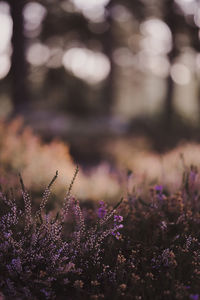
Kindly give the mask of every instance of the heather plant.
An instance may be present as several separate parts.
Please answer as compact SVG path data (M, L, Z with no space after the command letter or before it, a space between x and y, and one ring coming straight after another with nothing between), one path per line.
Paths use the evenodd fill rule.
M199 227L200 221L200 204L199 181L198 171L196 167L192 166L190 168L186 168L182 178L182 183L175 193L170 193L168 189L162 185L154 185L149 189L149 193L144 195L135 190L127 195L127 199L123 202L121 214L124 216L124 226L121 232L123 238L123 242L121 246L121 256L119 259L121 265L125 271L125 275L121 281L124 288L120 290L124 299L199 299L200 295L200 231Z
M188 299L196 300L200 299L200 195L199 187L200 183L199 170L194 164L188 165L188 159L185 154L180 157L182 165L182 175L178 174L176 190L160 179L156 182L151 183L151 179L145 180L139 185L139 181L135 172L128 171L127 176L122 175L121 188L125 190L123 199L112 208L109 204L102 200L98 203L94 201L81 203L72 194L72 188L78 172L77 168L65 195L63 205L58 211L46 209L52 187L58 176L57 172L45 190L40 204L33 203L21 177L21 196L25 205L19 199L15 200L13 190L8 193L1 191L0 232L0 290L6 299L100 299L161 300Z
M24 208L19 207L16 202L12 192L8 198L2 191L0 195L2 203L2 207L0 221L0 290L7 299L63 299L88 298L92 291L103 290L103 284L106 273L104 269L109 267L104 265L104 241L110 237L112 239L118 236L119 229L122 228L122 219L116 214L116 210L119 204L100 217L96 225L89 227L87 225L78 201L71 195L71 191L78 172L78 167L67 191L64 201L63 206L57 214L53 212L46 212L45 209L50 193L51 188L59 173L57 173L45 190L39 207L33 215L32 203L30 195L26 189L20 174L20 177L22 197L24 202ZM70 232L64 229L70 214L73 215L75 225Z

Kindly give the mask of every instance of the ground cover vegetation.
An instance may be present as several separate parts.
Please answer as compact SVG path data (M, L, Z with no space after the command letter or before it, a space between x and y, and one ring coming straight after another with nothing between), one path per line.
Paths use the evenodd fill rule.
M57 142L45 145L28 129L23 129L18 120L8 125L1 123L0 129L1 141L0 146L1 150L0 231L0 299L157 299L189 299L198 300L200 296L200 229L200 198L199 154L199 145L181 146L163 156L164 166L158 167L160 158L151 153L142 152L143 162L138 156L132 157L130 148L123 148L125 162L123 166L118 152L115 159L122 166L130 167L134 172L117 172L115 183L119 187L115 195L111 193L113 202L105 201L100 192L98 200L93 195L97 194L102 185L96 188L95 184L105 182L105 188L109 190L109 173L103 172L104 181L94 181L95 173L84 182L83 178L87 176L77 169L64 144ZM63 164L67 161L68 166L66 179L59 180L65 173L55 173L57 162L63 171ZM85 190L81 187L90 180L89 189L97 190L86 194L91 197L79 197ZM150 171L145 173L145 161L154 175L150 176ZM52 168L55 168L53 178L44 189L51 177ZM61 190L65 185L65 195ZM23 174L18 176L18 170ZM44 190L39 199L39 193ZM81 186L77 184L82 180Z
M196 167L185 168L181 185L174 194L161 185L151 186L145 195L140 192L140 188L127 189L123 199L117 203L115 207L111 207L103 201L90 205L85 203L81 209L79 202L71 193L78 171L77 169L67 190L63 204L59 211L47 211L45 207L50 195L50 190L58 175L57 173L45 190L39 206L31 200L30 196L20 175L21 189L21 199L15 200L13 192L7 193L2 190L0 194L1 199L0 234L0 288L3 299L127 299L199 299L200 265L200 240L199 236L200 210L199 175ZM130 171L127 176L127 187L131 176Z

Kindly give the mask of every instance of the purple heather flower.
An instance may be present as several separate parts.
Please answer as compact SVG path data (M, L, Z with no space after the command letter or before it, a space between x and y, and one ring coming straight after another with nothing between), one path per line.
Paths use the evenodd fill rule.
M199 300L199 294L191 294L190 297L191 300Z
M112 233L113 237L114 235L116 239L119 239L121 235L120 232L116 232L114 230Z
M45 295L47 299L49 299L51 295L51 292L46 290L44 288L40 290L43 294L44 292L44 296Z
M106 214L106 212L105 208L102 208L102 207L98 209L98 216L99 218L103 218Z
M160 226L162 230L166 230L167 228L167 223L164 221L162 221Z
M119 215L115 215L114 218L114 222L119 222L119 223L123 221L123 216Z
M116 227L119 229L125 227L123 226L125 225L121 224Z
M105 205L106 204L102 201L100 201L99 204L100 204L100 208L98 210L98 217L100 218L104 218L105 214L106 216L107 211Z
M11 237L11 233L6 233L8 232L4 233L4 237L7 238Z
M160 194L163 190L163 186L161 185L156 185L155 188L155 190L160 192Z
M161 185L157 185L155 186L155 190L156 190L158 195L157 195L159 200L162 201L163 199L163 186Z
M121 235L120 232L117 231L116 233L116 230L123 228L123 224L118 224L121 223L123 221L123 217L120 215L114 215L114 229L112 233L112 235L113 235L118 239L119 239Z
M17 272L21 272L22 270L21 261L19 257L15 259L12 259L11 263L14 268Z
M197 173L193 171L191 171L190 174L190 179L193 183L195 181Z

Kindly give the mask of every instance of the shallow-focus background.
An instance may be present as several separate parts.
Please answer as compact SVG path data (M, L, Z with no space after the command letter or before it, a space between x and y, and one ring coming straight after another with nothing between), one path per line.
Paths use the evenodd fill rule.
M3 147L8 159L7 146L14 150L17 143L25 143L27 154L20 157L21 150L10 155L10 160L17 156L13 169L18 170L25 165L24 160L31 171L28 175L35 176L43 168L40 159L53 169L65 167L63 160L70 161L73 170L74 163L79 163L87 174L95 166L96 174L90 182L90 191L95 186L104 187L109 183L109 190L117 191L115 175L117 170L118 183L124 176L118 172L124 168L136 169L136 173L157 169L155 176L162 174L163 157L171 157L163 154L180 144L200 141L199 127L200 123L200 2L196 0L68 0L46 0L40 1L9 0L0 2L0 120L10 123L20 116L23 121L14 121L13 125L1 125L1 147ZM22 136L23 124L31 128L43 140L37 143L32 138L32 133ZM54 145L35 146L37 155L32 168L30 161L34 158L32 147L41 143L48 143L53 141ZM194 153L187 147L179 146L180 151ZM54 140L61 140L62 147ZM1 158L5 159L1 148ZM2 144L8 139L6 146ZM151 178L155 174L151 171Z

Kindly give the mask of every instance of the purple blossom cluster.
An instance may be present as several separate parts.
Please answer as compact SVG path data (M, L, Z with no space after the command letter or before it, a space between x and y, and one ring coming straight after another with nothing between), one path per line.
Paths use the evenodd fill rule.
M21 177L22 199L15 199L12 192L8 197L4 192L0 193L1 202L0 223L0 299L56 299L60 300L67 299L117 299L122 300L169 299L182 300L187 299L200 300L200 236L199 232L200 202L200 192L198 188L198 177L197 170L192 167L196 174L191 175L191 169L185 170L182 185L172 194L160 184L149 188L149 194L138 193L136 189L127 198L122 200L113 208L100 201L99 206L95 204L87 211L86 206L90 203L82 204L71 194L72 187L78 172L78 168L66 193L63 205L58 213L46 209L47 201L51 201L50 196L51 187L57 177L57 173L45 190L42 199L41 204L36 207L25 187ZM85 206L85 212L83 215L82 205ZM25 205L22 209L22 200Z
M104 201L101 201L99 202L100 206L98 210L98 216L100 219L104 218L107 212L106 206Z
M70 296L78 290L83 290L84 283L89 274L100 273L95 275L100 279L102 273L103 245L105 238L112 237L112 233L116 230L116 222L111 222L110 217L113 213L112 211L102 215L103 224L98 223L91 228L87 228L80 206L79 201L71 195L71 189L78 171L76 171L65 197L63 207L56 217L52 211L46 213L45 206L50 195L50 189L58 174L53 179L45 190L39 209L33 215L31 198L24 185L21 176L20 178L22 189L22 197L24 204L24 210L19 208L14 198L7 198L2 192L0 196L4 206L4 212L0 218L0 291L2 291L6 299L57 299ZM74 229L67 233L64 227L71 214L75 220Z
M123 228L123 224L120 223L123 221L123 217L120 215L114 215L114 229L112 233L116 238L116 239L120 239L122 236L120 232L118 230Z

